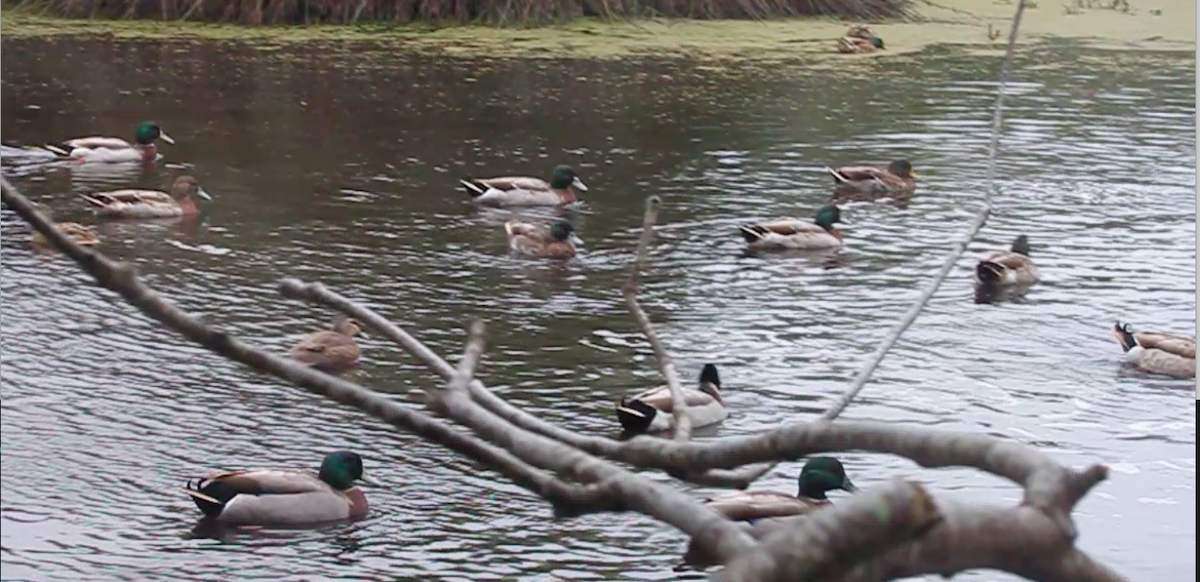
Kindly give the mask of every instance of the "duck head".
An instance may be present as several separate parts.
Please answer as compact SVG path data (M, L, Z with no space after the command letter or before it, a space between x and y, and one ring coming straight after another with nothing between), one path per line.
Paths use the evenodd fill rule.
M857 488L846 475L843 465L836 459L832 457L812 457L805 465L798 478L799 491L797 496L818 500L825 500L827 492L840 489L852 493L857 492Z
M571 167L566 165L559 165L553 169L550 183L551 187L557 190L563 190L572 187L580 191L587 191L588 187L584 184Z
M153 144L155 140L160 139L169 144L173 144L176 142L165 133L157 123L152 121L145 121L140 124L137 129L135 135L136 143L140 145L149 145Z
M327 455L323 460L319 472L319 478L334 488L343 491L352 487L361 482L371 485L382 486L379 482L369 477L364 473L362 460L361 456L356 453L348 451L337 451Z

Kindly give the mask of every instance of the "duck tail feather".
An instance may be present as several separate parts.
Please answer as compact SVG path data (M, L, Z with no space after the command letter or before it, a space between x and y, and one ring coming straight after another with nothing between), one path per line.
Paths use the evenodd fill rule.
M699 382L701 385L708 383L720 388L721 384L717 368L714 364L709 363L704 366L699 377Z
M640 434L648 432L654 418L658 414L656 409L640 401L634 400L620 403L616 410L618 420L626 434Z
M976 276L980 282L991 284L997 283L1002 280L1003 274L1005 268L1000 264L990 261L980 261L976 267Z
M486 192L486 188L481 187L480 183L467 179L460 179L460 182L464 187L468 195L473 198L477 198Z
M739 226L739 231L744 239L748 243L753 243L762 239L765 233L765 229L760 226L746 224Z

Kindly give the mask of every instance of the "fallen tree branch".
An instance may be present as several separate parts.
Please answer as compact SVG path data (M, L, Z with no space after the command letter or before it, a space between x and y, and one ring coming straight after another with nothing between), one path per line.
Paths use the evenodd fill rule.
M891 512L904 510L902 504L860 503L859 496L878 495L876 490L854 496L843 503L807 515L758 520L753 524L742 524L743 529L760 542L759 557L752 561L744 556L719 573L720 578L731 580L752 579L749 569L781 575L778 580L821 580L843 582L879 582L936 574L948 578L958 573L978 569L996 569L1041 582L1128 582L1125 578L1093 560L1075 547L1056 522L1034 508L968 505L942 498L933 501L936 518L916 526L910 539L874 555L859 553L853 555L853 563L832 561L841 567L820 572L788 570L774 561L781 558L779 551L805 552L811 543L808 531L815 527L823 529L831 527L830 536L876 535L867 524L871 518L892 520ZM684 559L686 566L701 568L717 564L714 558L697 545L690 544ZM895 529L894 540L904 535L904 525L889 522L882 529ZM913 519L920 524L920 511L911 506L912 515L901 515L901 519Z
M638 302L638 285L641 267L647 257L649 245L654 236L654 229L661 200L658 196L650 196L646 200L642 231L628 279L623 289L624 299L629 310L652 348L671 395L674 424L673 428L675 441L690 441L692 426L691 418L688 414L688 406L678 374L672 359L659 339L647 315Z
M468 387L483 350L484 324L476 320L471 326L463 358L445 390L434 394L435 405L459 423L470 428L487 441L500 444L526 463L564 475L577 481L598 483L616 499L621 499L627 508L649 515L670 524L691 535L708 551L725 561L754 547L756 543L733 523L726 520L717 512L674 489L653 483L632 473L547 437L515 428L498 416L473 402Z
M842 574L865 558L911 540L941 519L932 499L921 485L897 480L889 485L855 495L842 504L819 511L769 531L760 538L762 542L757 549L740 556L720 572L719 580L734 582L745 580L774 581L823 579Z

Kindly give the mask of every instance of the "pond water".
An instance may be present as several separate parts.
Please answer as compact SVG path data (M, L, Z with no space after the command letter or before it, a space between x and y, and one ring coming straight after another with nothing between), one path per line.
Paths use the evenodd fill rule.
M327 326L332 313L279 298L274 283L285 275L320 281L380 311L454 359L471 316L488 320L490 346L480 377L510 401L580 432L614 434L613 402L625 391L659 383L653 359L620 298L647 194L664 198L660 235L645 276L643 303L686 378L708 361L719 364L732 414L715 434L737 435L820 414L924 286L980 205L998 58L933 49L920 55L851 61L844 68L653 60L594 61L449 59L372 45L253 47L231 42L149 42L64 38L3 41L2 137L31 143L86 134L130 136L138 121L156 119L176 140L158 170L133 180L157 187L177 171L191 172L215 198L198 224L99 223L105 253L136 264L147 281L183 307L265 348L283 352L304 333ZM351 410L217 357L155 325L57 256L30 253L27 226L4 209L0 268L3 455L3 579L46 580L671 580L686 539L671 528L637 515L595 516L555 524L546 504L472 463ZM1195 54L1103 52L1064 44L1040 46L1017 60L999 169L1001 196L983 234L845 416L991 434L1032 444L1073 466L1106 462L1113 472L1077 509L1082 548L1132 579L1168 582L1195 579L1195 415L1193 382L1146 376L1123 369L1111 329L1116 317L1146 329L1195 330ZM180 489L188 477L219 467L316 465L325 451L354 448L389 489L369 491L375 512L365 521L311 530L234 532L213 538L193 534L198 512ZM922 181L911 205L848 204L847 249L834 261L793 256L745 257L735 226L748 219L811 215L829 194L823 165L911 159ZM472 210L456 179L468 175L547 174L555 163L571 163L591 188L572 217L585 244L577 261L555 264L509 257L501 224L509 213ZM923 471L903 458L845 453L849 475L862 487L903 475L923 479L943 494L978 501L1015 502L1020 491L997 478L966 470ZM971 266L981 253L1008 245L1019 232L1028 234L1044 280L1020 301L980 306L972 301ZM348 377L411 403L437 378L384 339L363 339L363 365ZM59 169L18 178L22 190L66 219L94 221L74 192L105 186L107 177ZM798 464L784 464L755 487L793 491ZM963 580L1011 580L1008 575L982 571Z

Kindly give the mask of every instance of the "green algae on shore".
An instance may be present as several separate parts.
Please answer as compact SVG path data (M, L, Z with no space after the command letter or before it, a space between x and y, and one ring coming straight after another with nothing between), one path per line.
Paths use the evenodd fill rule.
M23 9L0 9L0 28L9 37L69 35L103 35L118 38L151 38L237 40L268 46L311 41L372 41L418 51L434 51L448 54L529 57L616 58L651 54L663 56L674 55L719 59L790 60L828 55L831 60L843 62L875 56L837 55L832 41L843 33L848 23L831 19L731 20L675 20L659 19L608 21L582 18L567 24L536 28L505 28L482 26L459 26L436 28L421 24L394 26L376 24L287 26L251 26L174 21L71 19L42 16ZM1055 38L1071 38L1092 46L1195 52L1195 3L1184 0L1150 0L1154 5L1136 6L1128 11L1100 8L1067 11L1059 7L1028 7L1022 26L1022 43ZM911 22L872 24L889 47L880 54L910 53L938 44L968 46L977 49L999 48L1011 17L1014 5L1003 0L945 0L939 4L923 0L918 18Z

